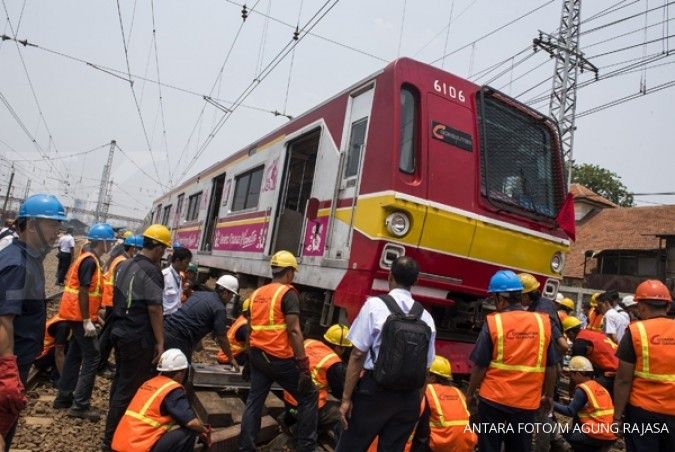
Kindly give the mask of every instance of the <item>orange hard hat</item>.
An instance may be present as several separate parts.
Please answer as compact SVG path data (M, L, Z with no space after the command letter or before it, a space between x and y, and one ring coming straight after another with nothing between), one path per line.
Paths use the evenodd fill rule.
M659 280L650 279L643 282L637 287L634 298L634 301L667 301L671 303L672 299L669 289Z

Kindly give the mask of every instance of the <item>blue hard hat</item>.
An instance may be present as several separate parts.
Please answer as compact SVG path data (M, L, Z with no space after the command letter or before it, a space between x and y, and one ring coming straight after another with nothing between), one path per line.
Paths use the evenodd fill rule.
M60 221L66 221L66 215L64 206L61 203L55 196L46 194L37 194L29 197L21 204L19 211L18 218L35 218L50 219Z
M144 237L141 235L134 235L133 238L133 242L135 247L142 250L144 242Z
M173 242L172 247L173 248L183 248L183 246L181 242L177 240Z
M133 235L126 238L123 243L124 246L131 246L135 247L136 246L135 235L134 237Z
M108 241L112 241L116 240L114 231L110 225L106 223L97 223L91 226L87 234L87 239L91 240Z
M523 291L523 286L519 277L511 270L498 270L491 278L488 287L488 292L491 293L514 292L519 292Z

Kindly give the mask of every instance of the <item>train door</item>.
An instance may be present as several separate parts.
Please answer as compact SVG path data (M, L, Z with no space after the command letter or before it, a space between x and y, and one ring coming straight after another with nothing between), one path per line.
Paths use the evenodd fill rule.
M211 196L209 202L201 247L201 251L211 251L214 237L215 227L217 223L219 210L221 203L225 178L226 174L221 174L213 179L212 184Z
M310 199L314 183L315 169L321 133L321 129L317 129L287 144L286 158L282 177L281 194L274 224L274 233L272 242L271 253L281 250L287 250L299 256L301 252L300 248L304 234L303 228L308 199Z

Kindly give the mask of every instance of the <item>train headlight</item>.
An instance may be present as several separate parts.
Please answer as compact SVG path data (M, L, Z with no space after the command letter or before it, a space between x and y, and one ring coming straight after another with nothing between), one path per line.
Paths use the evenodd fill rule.
M410 231L411 221L409 217L406 213L399 211L392 213L388 215L385 221L385 226L388 232L392 235L396 237L403 237Z
M560 252L556 252L551 259L551 263L550 263L552 271L559 274L562 273L563 269L564 269L565 261L564 257Z

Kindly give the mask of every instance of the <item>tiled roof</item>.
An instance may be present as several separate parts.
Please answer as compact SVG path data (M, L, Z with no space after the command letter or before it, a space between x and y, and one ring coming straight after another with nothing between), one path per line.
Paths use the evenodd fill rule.
M575 202L578 200L585 200L589 201L593 203L599 204L610 207L618 207L616 204L604 197L596 193L587 187L577 183L572 183L569 188L569 192L574 196Z
M596 253L605 250L653 250L659 248L659 239L656 235L662 235L675 234L675 205L664 206L601 209L588 215L576 225L576 240L567 256L567 261L564 273L564 277L583 278L584 253L588 250L592 250Z

